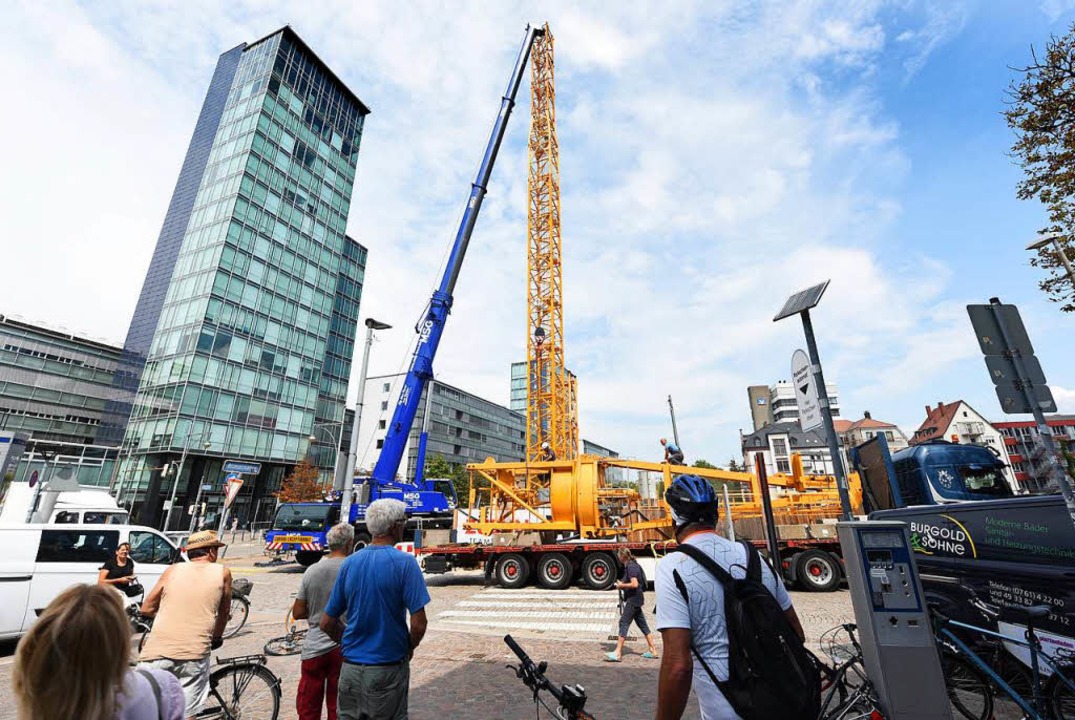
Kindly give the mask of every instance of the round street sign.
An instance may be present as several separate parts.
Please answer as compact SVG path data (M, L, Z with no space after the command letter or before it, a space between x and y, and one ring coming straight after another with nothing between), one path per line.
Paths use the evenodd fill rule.
M35 470L30 474L29 485L31 488L35 486L39 478L39 474L37 470Z

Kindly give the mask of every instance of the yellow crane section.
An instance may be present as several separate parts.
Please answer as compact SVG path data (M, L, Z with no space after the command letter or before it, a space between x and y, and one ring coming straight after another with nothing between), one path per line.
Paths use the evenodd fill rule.
M662 498L644 498L637 488L606 481L607 470L616 468L660 474L661 487L668 487L677 474L688 472L713 481L736 483L743 486L730 494L732 518L735 522L762 516L761 486L754 474L585 455L573 459L544 462L499 463L490 458L482 463L470 464L469 527L482 534L524 532L575 534L580 538L625 537L636 542L670 538L672 523L669 510ZM772 505L777 524L809 524L840 517L840 501L834 476L803 476L800 461L793 464L793 475L777 474L768 478ZM849 478L851 501L855 511L861 513L862 489L856 473Z
M578 453L578 429L576 405L576 380L565 368L563 321L559 151L556 128L554 66L554 38L546 23L543 34L535 39L531 54L531 122L529 139L527 292L528 314L527 339L527 460L541 460L545 442L559 459L573 459Z

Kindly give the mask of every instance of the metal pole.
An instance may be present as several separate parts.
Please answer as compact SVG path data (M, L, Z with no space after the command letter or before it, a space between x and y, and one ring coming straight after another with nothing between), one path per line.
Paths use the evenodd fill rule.
M373 339L374 328L367 319L367 331L359 380L354 420L352 429L350 445L343 483L343 494L341 508L341 522L350 522L350 509L352 504L353 484L354 475L357 463L357 448L359 440L359 430L364 401L364 394L368 368L369 354Z
M1065 268L1069 278L1071 281L1073 286L1073 290L1075 290L1075 272L1068 257L1063 247L1060 243L1058 237L1054 236L1052 239L1060 259Z
M195 528L196 523L200 516L201 512L201 505L204 481L206 479L203 477L198 480L198 492L197 492L191 519L188 530L188 534L193 533Z
M416 467L414 477L414 481L415 485L420 485L425 479L424 467L425 463L430 415L430 410L433 391L435 380L431 380L426 387L426 400L424 410L423 422L417 450Z
M339 478L341 462L342 435L344 430L346 414L346 401L344 404L344 418L340 421L336 437L336 449L335 460L333 468L333 489L336 489L337 482L343 480Z
M183 471L187 457L189 448L189 434L188 436L180 460L178 469L176 469L173 481L168 510L165 517L163 528L166 532L169 528L175 502L179 480Z
M835 432L828 396L813 329L808 309L800 313L806 337L809 355L818 392L819 403L831 457L835 473L840 500L843 520L848 522L853 519L849 495L847 479L839 448L839 441Z
M770 562L774 569L780 567L779 544L775 524L764 458L764 454L758 451L755 455L755 468L758 481L765 524L766 538L770 554Z
M31 523L39 501L41 492L43 487L49 478L50 463L57 453L47 457L43 451L42 456L45 460L45 465L43 469L42 476L35 486L30 505L26 517L26 524Z
M723 492L723 496L725 511L725 518L727 529L728 539L734 542L736 538L731 509L730 498L727 484L726 483L722 486Z
M679 439L674 408L671 395L668 395L668 403L670 411L673 433L674 443L682 450Z
M1065 471L1059 462L1057 449L1051 431L1048 427L1044 415L1039 406L1032 385L1028 380L1028 376L1020 353L1013 350L1006 324L1000 311L1001 303L998 298L990 298L990 306L1001 334L1005 349L1014 365L1026 403L1031 409L1040 436L1048 454L1052 474L1060 488L1073 523L1075 526L1075 495Z

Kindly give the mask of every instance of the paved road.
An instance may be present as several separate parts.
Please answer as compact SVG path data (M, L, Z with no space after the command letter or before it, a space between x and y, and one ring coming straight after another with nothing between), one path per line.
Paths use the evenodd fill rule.
M615 631L616 607L614 595L581 590L549 591L532 588L507 591L484 587L480 572L427 577L432 601L428 611L431 620L429 632L412 665L411 720L442 720L446 717L481 717L526 720L536 717L534 707L524 687L504 665L515 658L500 639L510 631L535 660L549 660L548 676L556 683L581 683L591 698L587 706L601 720L653 717L659 661L642 659L644 640L629 641L622 664L602 663L602 656L614 647L608 636ZM225 560L236 576L253 580L252 609L246 628L217 654L223 657L260 652L266 640L284 633L284 620L303 570L294 564L271 567L259 566L263 561L258 542L233 544ZM850 602L846 591L823 595L792 593L809 636L816 641L823 631L851 618ZM280 718L295 718L294 705L299 663L297 657L269 658L270 667L282 678L284 699ZM12 657L0 658L0 720L15 719L10 683ZM687 718L699 717L692 701Z

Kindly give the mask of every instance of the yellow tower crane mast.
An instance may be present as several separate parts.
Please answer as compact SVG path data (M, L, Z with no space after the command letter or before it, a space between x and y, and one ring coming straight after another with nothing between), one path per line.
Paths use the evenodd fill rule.
M546 23L544 34L535 39L531 56L531 122L529 140L528 203L527 461L540 461L546 442L558 459L574 459L578 451L578 432L575 377L566 370L564 359L559 154L556 127L554 67L554 39Z

